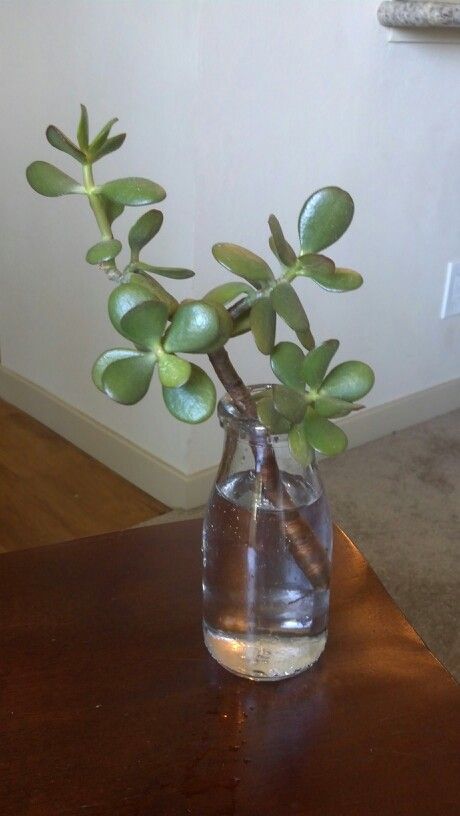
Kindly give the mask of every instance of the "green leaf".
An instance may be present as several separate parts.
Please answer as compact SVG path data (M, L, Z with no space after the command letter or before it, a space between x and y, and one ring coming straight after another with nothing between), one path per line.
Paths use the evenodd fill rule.
M213 382L205 372L196 365L192 364L192 372L188 381L180 387L176 388L163 387L163 397L166 405L171 414L181 421L193 424L202 422L209 418L215 409L216 399L216 392Z
M250 326L257 346L261 353L267 355L272 352L275 340L276 328L276 314L268 297L262 297L254 303L251 309L250 316Z
M250 330L250 313L249 311L240 315L240 316L233 320L233 324L232 337L236 337L246 333Z
M167 322L168 314L168 307L163 303L150 300L139 304L125 314L121 319L120 324L123 334L143 350L154 350L156 345L163 334Z
M81 104L81 114L77 131L77 140L80 147L82 151L86 151L88 147L89 134L89 130L88 115L85 105Z
M135 267L154 274L178 280L187 279L192 277L196 274L192 270L181 268L158 267L139 261L135 263Z
M304 432L307 440L314 449L327 456L333 456L342 452L346 449L348 440L346 435L342 429L335 425L328 419L317 415L313 413L308 413L304 420Z
M86 261L90 264L99 264L110 260L116 257L121 252L122 248L121 242L115 239L110 239L108 240L100 241L89 249L86 255Z
M119 149L123 144L126 138L126 133L121 133L107 140L103 146L93 156L93 161L97 161L109 154Z
M268 220L272 238L272 242L269 242L273 252L285 266L289 267L295 264L297 259L296 254L285 238L280 224L277 218L272 213Z
M288 433L290 426L290 422L277 411L274 405L273 398L270 396L266 396L257 401L256 406L259 419L266 428L273 434L281 434Z
M46 137L48 141L52 146L61 151L66 153L81 163L85 163L86 159L85 154L59 129L53 125L50 125L46 131Z
M166 197L166 191L158 184L145 178L132 177L113 180L101 185L100 192L112 201L128 206L141 206L156 203L162 200Z
M110 225L122 214L124 210L124 206L115 202L113 202L101 195L99 197L103 202L105 211Z
M221 325L218 311L210 304L197 301L181 303L174 315L163 344L165 351L170 352L202 353L211 348L219 339L221 335Z
M283 385L275 385L272 390L273 392L273 400L276 410L292 423L299 423L305 414L307 405L304 394L300 394L297 390L294 390Z
M307 355L302 365L302 375L305 383L312 389L317 390L323 381L330 363L332 359L339 347L339 341L335 339L330 339L310 351Z
M272 369L275 375L284 385L302 392L304 392L304 382L301 373L301 367L304 360L304 355L301 349L295 343L283 341L277 344L272 352L270 361Z
M220 329L219 336L214 344L209 348L207 353L213 352L225 344L232 335L234 327L233 321L226 308L221 303L213 303L211 304L218 314Z
M159 359L158 368L160 381L163 386L170 388L174 388L182 386L189 380L192 373L192 364L188 361L176 356L177 355L163 353Z
M94 156L99 150L106 142L109 135L111 129L116 122L118 122L118 118L113 118L105 125L103 127L92 141L89 147L89 152Z
M316 253L336 242L348 228L353 217L354 205L351 196L345 191L337 187L330 186L318 190L307 199L300 212L298 224L301 248L303 253Z
M353 270L337 268L329 271L318 269L309 276L324 289L331 292L345 292L354 290L360 287L363 283L363 279L361 275Z
M255 290L250 286L241 282L229 282L218 286L210 290L203 299L208 302L214 303L227 304L234 300L237 296L244 294L249 294L254 293Z
M53 165L43 161L36 161L29 165L26 171L26 176L30 185L35 191L44 196L53 197L69 194L84 193L84 188L77 181L61 171Z
M218 243L213 246L212 251L215 258L218 262L234 274L244 278L259 288L263 283L267 283L274 279L273 273L267 263L261 258L243 247L229 243Z
M141 250L159 231L163 222L163 213L157 209L152 209L141 216L130 229L128 236L128 240L130 248L137 258Z
M289 432L288 440L290 450L293 456L302 466L307 467L310 465L314 458L314 450L309 443L305 435L305 429L304 422L301 422L293 426Z
M161 302L166 304L168 308L168 316L171 316L176 311L178 304L177 300L157 281L150 277L147 273L138 270L130 273L129 276L129 282L137 285L142 286L148 290L151 298L157 299Z
M299 332L296 332L298 338L303 347L308 350L312 350L315 346L315 342L314 338L310 329Z
M155 298L151 289L144 285L129 282L131 283L121 284L111 291L108 302L108 311L110 319L115 329L124 336L127 336L124 331L121 325L121 321L126 314L140 304L149 301L155 302Z
M318 415L329 418L339 418L347 415L352 411L361 409L364 406L354 404L338 398L330 397L319 395L314 404L315 411Z
M138 402L146 393L150 384L156 360L154 354L126 349L111 349L100 356L93 367L92 375L95 385L114 400L123 404L129 405Z
M302 304L297 294L291 284L286 282L279 282L272 290L270 295L272 304L277 313L287 324L292 330L301 332L310 330L309 321Z
M319 394L346 400L352 402L360 399L366 395L374 385L375 377L372 369L365 363L358 361L348 361L338 365L328 374L321 387Z
M309 277L324 275L325 276L333 274L335 271L335 264L331 259L323 255L315 254L305 254L298 257L299 264L296 268L296 275L300 276Z

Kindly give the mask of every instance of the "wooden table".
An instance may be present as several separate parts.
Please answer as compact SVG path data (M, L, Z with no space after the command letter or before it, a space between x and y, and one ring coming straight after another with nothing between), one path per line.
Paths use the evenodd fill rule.
M330 642L317 667L295 678L272 684L255 684L228 674L208 656L202 643L200 617L200 522L185 522L117 533L0 556L0 660L2 727L0 755L0 811L3 816L264 816L368 816L419 816L458 813L458 773L454 755L460 730L458 689L453 679L433 657L399 611L361 555L342 533L336 538Z

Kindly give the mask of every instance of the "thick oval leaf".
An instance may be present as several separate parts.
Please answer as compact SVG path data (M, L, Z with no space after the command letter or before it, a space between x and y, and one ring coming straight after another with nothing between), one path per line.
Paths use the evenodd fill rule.
M339 418L347 415L352 411L361 409L363 406L354 404L338 398L320 395L315 401L314 407L317 414L324 417L331 418Z
M195 302L188 302L180 304L173 317L172 322L167 332L163 346L166 352L177 352L200 353L205 352L209 349L219 340L221 333L221 326L218 311L210 304L197 301Z
M147 273L138 270L130 273L128 277L130 282L143 287L149 291L151 297L167 305L168 309L168 316L171 316L176 310L178 306L178 301L157 281L149 276Z
M347 361L336 366L327 376L321 386L320 394L353 402L362 398L370 391L374 384L375 378L373 370L365 363L358 361Z
M307 406L304 394L301 394L297 391L282 385L274 385L272 391L274 405L277 411L291 422L296 424L300 422L304 416Z
M158 267L140 261L135 263L135 267L147 272L177 280L187 279L192 277L196 274L192 270L181 268Z
M263 425L273 434L281 434L288 433L291 423L277 411L274 405L273 398L270 396L266 396L256 402L258 416Z
M99 389L116 401L125 404L133 404L139 401L146 393L150 383L156 360L154 354L124 349L112 349L101 355L94 365L92 373L93 381Z
M129 245L137 260L140 251L159 231L163 222L163 213L157 209L152 209L141 216L131 228L128 235Z
M303 253L316 253L336 242L346 230L350 224L353 217L354 209L353 201L350 195L340 188L332 186L320 189L311 195L302 207L299 217L298 225L301 248Z
M272 304L278 314L287 324L292 330L301 332L310 330L309 321L299 298L293 287L288 282L281 282L273 288L270 295Z
M50 125L46 131L46 137L48 141L53 147L66 153L81 163L85 162L86 158L83 152L59 129L53 125Z
M175 388L184 385L190 378L192 371L192 364L188 361L176 356L177 355L162 353L159 359L158 368L160 381L163 386L170 388Z
M304 381L301 374L301 367L304 360L304 355L301 349L295 343L283 341L277 344L272 352L270 361L272 370L277 378L285 385L299 391L304 392Z
M219 320L220 330L217 340L208 348L207 353L211 353L217 350L226 343L228 339L232 336L234 326L232 318L225 307L219 303L211 303L212 306L217 312Z
M255 290L250 286L241 282L228 282L214 288L207 293L204 298L205 301L213 303L219 303L224 305L229 303L239 296L245 294L253 294Z
M326 256L315 254L306 254L298 257L299 264L296 268L296 276L312 277L315 275L331 276L335 270L335 265L333 261Z
M107 140L103 146L95 153L92 155L93 161L98 161L103 157L119 149L123 144L126 138L126 133L121 133Z
M171 414L181 421L193 424L201 423L210 417L215 408L216 400L216 392L213 382L203 370L192 363L192 374L185 384L177 388L171 388L163 387L163 397L166 405Z
M116 122L118 122L118 118L113 118L105 125L103 127L92 141L89 147L89 151L93 156L105 143L109 135L111 129Z
M166 191L158 184L145 178L135 177L128 177L114 180L106 183L100 188L100 192L112 201L128 206L141 206L156 203L162 200L166 197Z
M152 301L147 301L139 304L125 314L121 319L120 324L123 335L127 337L140 348L144 350L154 350L163 334L167 322L168 314L168 307L163 303Z
M296 332L298 338L303 347L308 350L312 350L315 346L315 342L314 338L310 329L299 332Z
M108 311L110 319L115 329L124 336L126 336L120 322L126 314L140 304L148 301L155 302L156 300L150 288L144 285L129 282L131 283L121 284L111 291L108 302Z
M305 435L305 427L303 422L300 423L293 426L289 432L288 440L290 450L293 456L302 466L307 467L310 465L314 458L314 450L309 443Z
M261 258L250 251L240 246L229 243L218 243L213 246L212 251L215 258L218 262L230 271L239 276L244 278L259 288L263 283L267 283L274 279L273 273L267 263Z
M342 452L346 449L348 441L346 435L342 429L332 423L329 419L310 413L305 417L304 424L304 431L306 439L315 450L327 456L333 456Z
M105 262L114 258L121 252L122 248L121 242L115 239L102 241L92 246L88 251L86 255L86 261L91 264L97 264Z
M273 242L269 242L273 252L285 266L289 267L295 264L297 259L296 254L285 238L280 224L277 218L272 214L267 221L269 225Z
M102 200L107 217L110 225L122 214L124 210L124 206L115 202L113 202L106 198L102 195L97 196Z
M335 339L330 339L310 351L303 362L301 371L304 382L312 389L317 390L323 381L330 363L332 359L339 347L339 341Z
M353 270L337 268L333 271L327 272L319 269L311 274L310 277L325 290L336 293L352 291L360 287L363 283L363 279L361 275Z
M274 346L276 331L276 314L268 297L262 297L252 306L250 314L250 325L257 346L260 352L266 355L271 354Z
M43 161L35 161L26 169L26 177L31 187L37 192L44 196L53 197L69 194L84 193L84 188L77 181L61 171L53 165Z
M81 114L77 131L77 140L80 147L84 152L88 148L89 134L89 126L87 109L85 105L81 104Z

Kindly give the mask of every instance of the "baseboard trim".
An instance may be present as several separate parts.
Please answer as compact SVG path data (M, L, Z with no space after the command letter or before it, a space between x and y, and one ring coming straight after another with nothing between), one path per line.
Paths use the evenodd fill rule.
M0 364L0 397L26 412L111 469L168 506L187 510L205 503L215 476L216 468L212 467L191 475L185 474L134 444L48 392ZM459 378L349 416L340 423L348 435L351 448L460 408L460 378Z
M124 438L25 378L0 365L0 397L24 411L129 481L168 506L183 509L190 509L203 503L211 488L215 475L215 467L190 475L185 474Z

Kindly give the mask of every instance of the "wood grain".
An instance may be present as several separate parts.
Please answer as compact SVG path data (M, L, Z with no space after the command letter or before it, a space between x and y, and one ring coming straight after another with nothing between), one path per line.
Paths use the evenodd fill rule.
M6 402L0 401L0 552L37 546L128 527L165 512L166 507L116 474L34 419Z
M0 560L0 655L1 695L0 812L5 816L335 816L453 816L458 813L459 773L458 767L459 691L453 679L433 657L395 605L361 555L342 533L336 537L333 571L330 634L325 653L313 669L287 681L259 684L230 675L207 656L201 632L201 593L200 520L140 529L4 555Z

